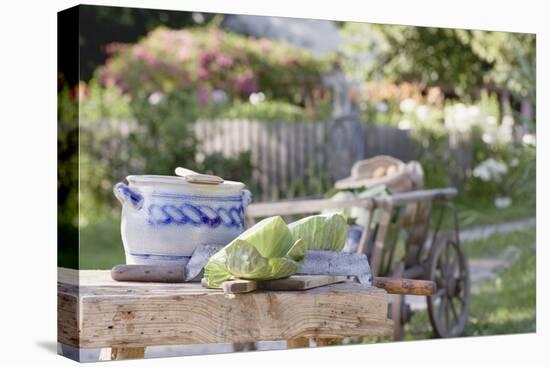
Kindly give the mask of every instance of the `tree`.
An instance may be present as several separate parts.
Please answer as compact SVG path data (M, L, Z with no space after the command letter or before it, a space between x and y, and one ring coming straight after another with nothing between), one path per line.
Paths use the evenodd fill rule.
M172 28L180 28L204 24L213 18L214 14L164 10L101 6L81 5L79 9L80 33L79 31L80 47L80 80L88 81L92 76L97 66L103 64L107 57L104 47L107 43L120 42L128 43L137 41L151 30L161 25ZM79 80L69 82L74 86Z
M481 87L492 86L498 90L507 90L516 97L534 100L535 90L535 36L531 34L423 27L392 25L373 25L361 23L347 23L342 28L344 39L342 50L346 69L354 76L364 80L380 78L388 78L397 82L404 81L414 82L422 86L440 86L448 96L476 97Z

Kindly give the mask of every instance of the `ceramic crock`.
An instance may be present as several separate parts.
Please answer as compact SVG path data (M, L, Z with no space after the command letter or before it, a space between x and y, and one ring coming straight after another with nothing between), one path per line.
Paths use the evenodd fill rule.
M128 184L118 182L113 189L115 196L122 202L121 231L127 264L161 265L168 264L186 264L197 246L203 244L226 245L244 231L244 210L251 201L251 194L242 182L226 181L217 185L190 183L183 177L169 176L133 175L127 177Z

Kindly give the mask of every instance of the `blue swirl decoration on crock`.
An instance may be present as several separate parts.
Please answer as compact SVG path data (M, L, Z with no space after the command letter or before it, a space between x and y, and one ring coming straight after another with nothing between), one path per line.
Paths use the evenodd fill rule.
M229 228L244 228L244 209L242 205L235 206L214 208L208 205L198 205L189 203L185 203L180 205L168 204L151 204L148 208L148 223L154 225L172 225L170 224L180 225L207 226L211 228L222 226Z

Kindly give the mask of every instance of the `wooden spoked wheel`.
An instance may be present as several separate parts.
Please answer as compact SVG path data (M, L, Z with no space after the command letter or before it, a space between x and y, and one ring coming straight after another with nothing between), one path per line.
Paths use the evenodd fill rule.
M460 336L467 322L469 309L470 287L469 270L465 254L462 247L450 232L438 236L430 251L428 265L428 278L436 283L436 292L427 298L429 318L436 337L453 337Z

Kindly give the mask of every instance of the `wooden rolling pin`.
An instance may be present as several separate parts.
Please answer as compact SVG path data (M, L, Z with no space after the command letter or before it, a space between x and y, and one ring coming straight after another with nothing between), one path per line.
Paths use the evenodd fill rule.
M433 281L400 278L380 277L375 277L373 281L373 285L378 288L382 288L391 294L415 295L424 296L431 296L435 291L436 286Z
M173 283L185 282L185 271L183 266L167 266L145 265L118 265L112 268L111 274L112 278L117 281L150 282ZM383 289L391 294L430 296L434 293L436 287L434 282L425 280L407 279L403 278L375 277L373 281L373 286ZM278 286L277 280L270 281L274 288ZM257 287L244 287L249 291L253 291ZM286 282L285 278L280 280Z

